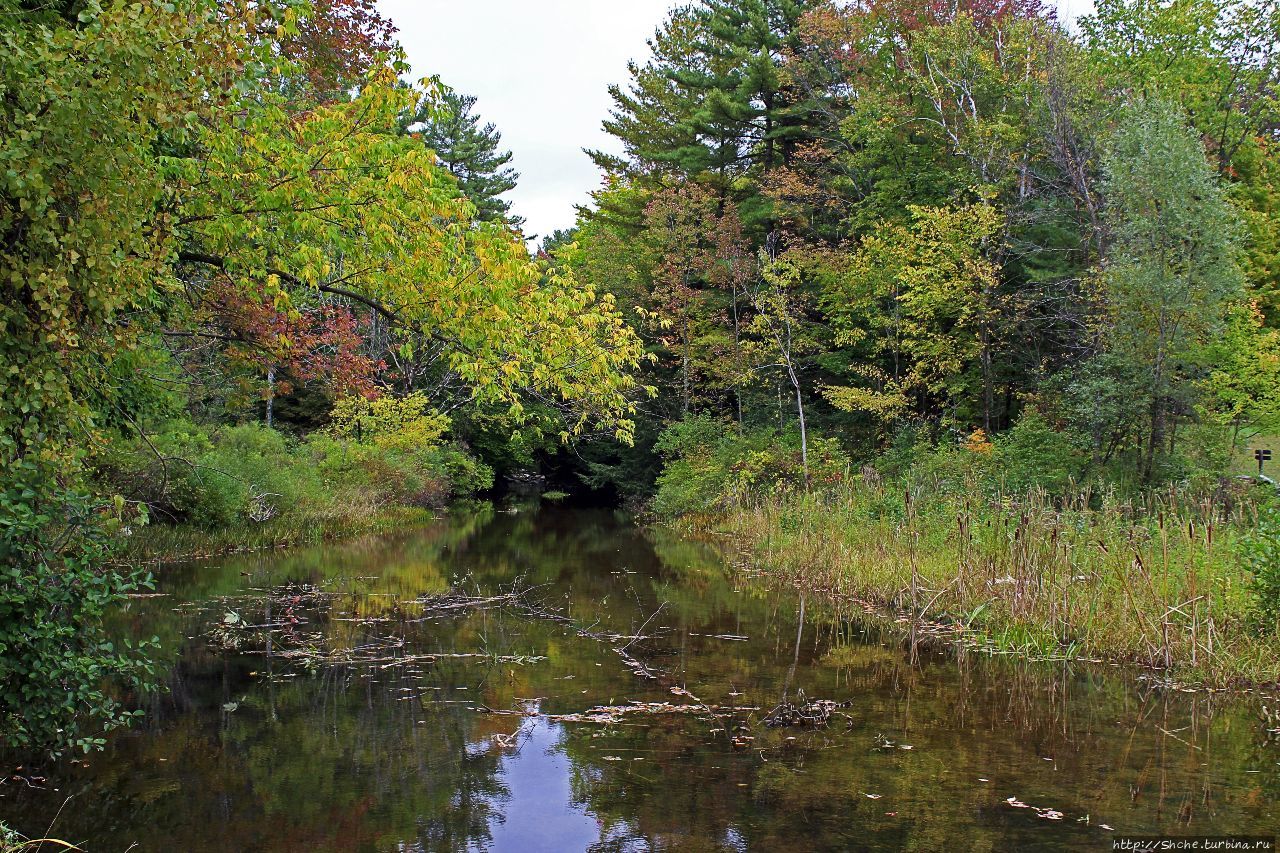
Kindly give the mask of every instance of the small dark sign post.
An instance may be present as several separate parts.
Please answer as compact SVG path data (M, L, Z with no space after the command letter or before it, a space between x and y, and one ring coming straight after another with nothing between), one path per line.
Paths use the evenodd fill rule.
M1264 462L1272 460L1272 451L1269 449L1256 449L1254 454L1258 464L1259 477L1263 475Z

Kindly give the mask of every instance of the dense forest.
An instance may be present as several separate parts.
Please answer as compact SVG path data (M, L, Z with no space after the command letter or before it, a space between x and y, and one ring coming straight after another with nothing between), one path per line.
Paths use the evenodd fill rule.
M1244 435L1272 428L1277 398L1276 61L1277 10L1274 4L1190 2L1164 4L1104 2L1070 34L1040 3L707 3L674 14L652 41L653 56L612 92L616 106L606 127L625 143L625 156L593 154L607 178L576 230L546 248L558 265L614 294L658 361L650 376L661 392L647 420L659 429L681 421L657 446L675 460L727 423L743 444L735 453L798 454L793 467L807 481L837 476L849 461L915 442L988 444L998 437L1049 455L1007 467L1008 477L1053 486L1095 478L1140 487L1224 470ZM681 475L669 465L660 495L675 511L701 505L702 496L681 498ZM620 485L644 490L635 464L616 470Z
M432 77L413 83L393 27L369 0L0 1L0 718L9 744L58 750L97 744L131 713L104 675L138 689L149 683L146 648L122 645L101 628L113 602L149 583L145 558L406 526L461 497L491 496L515 483L624 503L664 519L714 515L784 569L789 561L834 569L837 557L816 545L857 529L916 544L887 554L904 577L841 580L921 612L920 588L938 590L958 548L1025 593L1019 572L1061 568L1067 582L1095 541L1135 548L1078 595L1128 597L1084 618L1055 583L1006 602L968 585L963 570L929 605L1020 622L1018 645L1081 648L1171 667L1184 657L1220 677L1274 676L1266 661L1280 612L1279 522L1265 488L1229 478L1249 444L1280 433L1280 4L1273 0L1110 0L1069 28L1038 0L702 0L674 10L611 94L619 153L590 152L603 176L576 224L527 251L522 221L504 196L520 178L475 100ZM1190 530L1173 547L1178 570L1140 587L1126 572L1169 542L1133 530ZM934 536L940 558L934 587L916 564L918 542ZM1051 540L1052 556L1027 556L1022 542ZM1230 591L1183 614L1200 589Z

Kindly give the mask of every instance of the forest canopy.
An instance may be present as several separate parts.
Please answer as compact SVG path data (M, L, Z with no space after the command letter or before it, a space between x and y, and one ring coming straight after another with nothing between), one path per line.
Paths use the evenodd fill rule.
M904 3L808 0L704 0L673 12L651 41L651 55L610 91L615 106L604 127L621 142L622 155L594 152L605 183L579 215L575 252L550 249L563 267L613 293L657 360L649 437L692 415L723 423L723 441L744 440L728 457L745 460L759 441L796 456L774 472L776 485L789 483L788 465L803 469L814 436L832 438L854 459L869 460L893 446L977 447L1014 428L1029 412L1071 462L1070 480L1137 488L1223 473L1245 440L1277 430L1277 154L1280 5L1269 0L1104 0L1070 29L1041 2ZM596 475L642 491L656 472L625 451L597 461ZM733 501L732 474L707 471L709 495Z

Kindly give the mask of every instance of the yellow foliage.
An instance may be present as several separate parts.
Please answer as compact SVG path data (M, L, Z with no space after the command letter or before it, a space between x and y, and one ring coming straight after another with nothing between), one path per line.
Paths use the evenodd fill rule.
M374 444L387 449L411 451L436 448L450 427L449 418L431 409L429 400L419 391L401 398L386 396L371 400L355 395L342 398L336 402L332 411L330 430L336 436Z
M989 455L994 451L994 446L983 429L979 428L973 431L969 436L965 445L965 449L970 452L982 455Z

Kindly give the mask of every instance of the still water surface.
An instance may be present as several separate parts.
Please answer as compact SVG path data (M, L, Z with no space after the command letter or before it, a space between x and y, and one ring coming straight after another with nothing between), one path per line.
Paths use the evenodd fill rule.
M852 613L734 576L716 547L645 529L606 511L550 510L463 515L406 536L198 563L164 571L157 597L131 600L125 617L138 635L162 638L166 691L148 702L146 722L112 737L106 752L50 769L44 791L14 780L0 786L0 818L29 835L53 834L94 851L533 851L1110 850L1112 833L1273 833L1280 824L1280 747L1256 697L1223 698L1158 690L1111 669L1023 663L932 649L913 657L902 641ZM542 618L502 604L434 613L412 602L456 589L483 598L533 586L533 598L569 619ZM632 701L739 708L714 717L690 713L624 714L609 722L571 722L554 717ZM766 727L762 721L781 701L841 702L824 727ZM352 662L323 661L308 653L351 650ZM635 661L656 677L636 675Z

